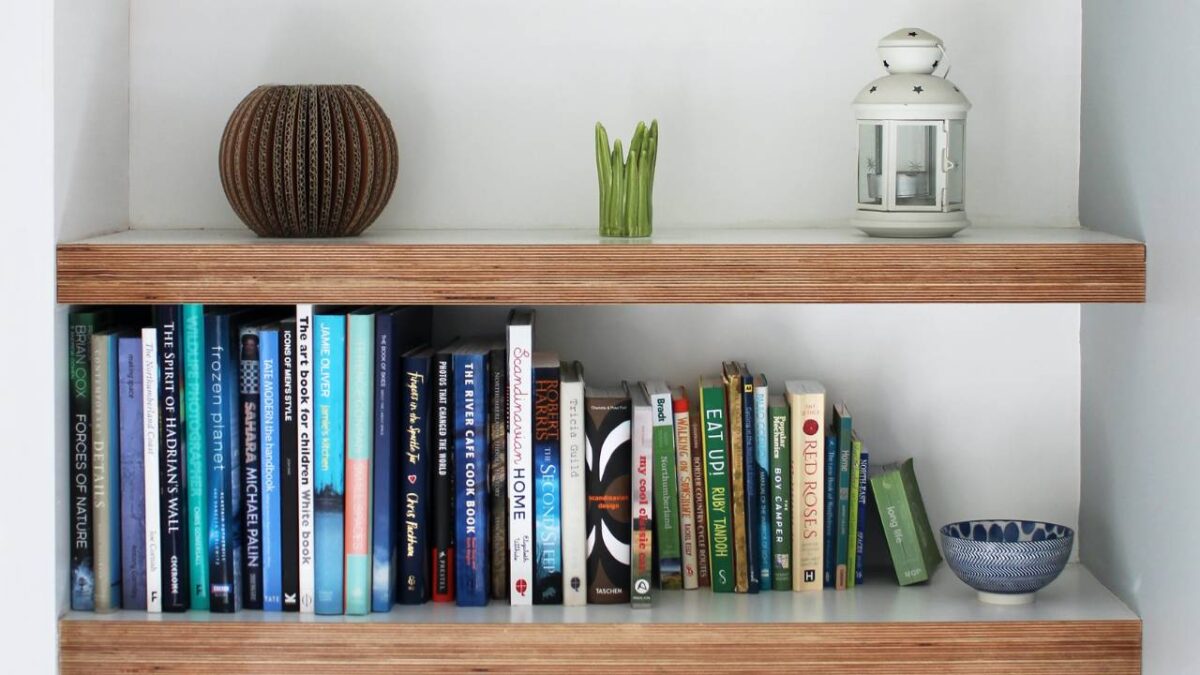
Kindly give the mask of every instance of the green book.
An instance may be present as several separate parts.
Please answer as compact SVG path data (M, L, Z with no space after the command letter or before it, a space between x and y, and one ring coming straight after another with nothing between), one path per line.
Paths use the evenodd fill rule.
M345 596L345 613L349 615L364 615L370 613L372 585L371 534L372 502L370 491L372 482L373 410L375 318L373 313L358 312L347 315L346 432L345 457Z
M704 456L705 482L705 499L708 521L710 570L713 592L733 592L735 575L732 547L733 535L730 516L730 484L727 442L727 422L725 418L725 384L721 377L708 376L700 380L701 439Z
M857 546L859 489L860 466L863 449L863 443L852 430L850 477L850 490L848 523L849 543L847 555L847 564L846 587L851 588L855 587L856 552Z
M928 580L933 570L942 559L935 542L917 482L913 465L914 461L910 458L901 462L870 469L870 482L888 544L899 584L903 586Z
M771 569L772 589L781 591L793 590L791 562L792 536L791 475L791 455L789 419L789 409L784 395L776 394L768 398L768 425L770 445L769 467L770 475L771 536Z
M682 589L682 559L674 418L670 391L664 381L649 381L644 385L650 403L652 416L652 450L654 487L653 492L654 524L655 531L653 536L657 557L660 587L666 589Z
M835 588L839 590L847 588L847 565L850 546L849 529L850 479L850 464L852 452L852 440L851 415L845 403L840 401L833 409L833 426L838 438L837 467L835 570Z
M204 390L206 373L203 305L185 304L182 310L183 382L183 414L186 448L186 481L188 572L190 587L190 608L196 610L208 610L210 606L209 593L209 536L207 498L208 483L207 442Z

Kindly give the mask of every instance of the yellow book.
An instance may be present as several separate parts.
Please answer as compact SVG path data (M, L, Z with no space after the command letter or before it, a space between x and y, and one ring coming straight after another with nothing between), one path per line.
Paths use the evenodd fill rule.
M735 592L742 593L749 592L749 566L746 533L745 475L743 454L742 413L742 383L740 366L734 362L724 362L723 367L723 380L726 390L726 398L729 442L728 447L728 456L731 470L733 523Z

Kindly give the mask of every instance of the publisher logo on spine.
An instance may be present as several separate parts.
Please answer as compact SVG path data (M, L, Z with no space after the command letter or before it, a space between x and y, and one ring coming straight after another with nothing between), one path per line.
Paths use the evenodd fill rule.
M515 586L516 591L522 596L525 596L528 586L526 579L520 579L516 581Z
M648 580L644 579L638 579L635 583L635 591L640 594L644 594L649 592L650 588L650 584Z

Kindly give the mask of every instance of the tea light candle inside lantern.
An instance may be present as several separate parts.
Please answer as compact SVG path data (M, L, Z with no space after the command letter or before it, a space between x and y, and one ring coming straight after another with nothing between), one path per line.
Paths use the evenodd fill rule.
M972 104L946 76L949 69L941 39L921 29L903 28L881 39L877 52L888 74L866 85L853 101L858 123L858 206L852 224L872 236L893 237L947 237L968 226L964 201L965 117Z

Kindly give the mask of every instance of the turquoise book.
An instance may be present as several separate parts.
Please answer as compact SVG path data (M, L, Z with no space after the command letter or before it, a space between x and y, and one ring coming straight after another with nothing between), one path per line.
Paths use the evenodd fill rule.
M344 315L328 315L318 314L314 318L316 356L314 410L316 435L315 502L315 613L320 614L342 614L344 610L343 598L345 457L345 389L346 319Z
M280 439L281 432L280 417L279 339L280 331L275 328L264 328L260 333L260 449L262 469L260 476L261 512L261 533L263 584L263 610L283 612L283 580L281 478L282 469Z
M185 441L188 579L190 590L190 609L209 610L208 537L208 514L207 501L208 479L206 415L204 391L206 368L204 310L201 304L185 304L182 311L183 379L183 412Z
M373 425L375 318L374 313L356 313L347 316L347 366L346 379L347 401L346 413L345 524L345 614L364 615L371 611L372 589L371 527L372 513L371 485L374 432Z
M769 590L773 589L772 578L772 545L773 521L771 504L770 435L768 421L768 385L765 375L759 374L754 379L754 435L756 470L757 494L759 553L758 557L760 590Z

